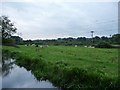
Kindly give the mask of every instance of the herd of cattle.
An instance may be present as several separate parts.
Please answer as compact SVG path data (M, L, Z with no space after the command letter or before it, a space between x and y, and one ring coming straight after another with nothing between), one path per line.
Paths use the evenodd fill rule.
M25 46L31 46L43 48L45 47L49 47L49 45L44 45L32 44L25 44Z
M42 48L49 47L49 45L44 45L32 44L27 44L24 46L31 46L38 47ZM83 46L86 48L96 48L93 46ZM78 45L73 46L76 47L78 47Z

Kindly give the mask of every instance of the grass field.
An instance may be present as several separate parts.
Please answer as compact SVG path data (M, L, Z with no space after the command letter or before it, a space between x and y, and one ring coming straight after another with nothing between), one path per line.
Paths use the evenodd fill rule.
M68 68L72 69L73 68L78 68L87 71L89 73L97 74L101 75L106 78L106 77L115 80L117 80L118 72L118 50L116 49L108 49L90 48L79 47L65 46L52 46L41 48L30 46L22 46L22 45L18 48L7 46L3 46L4 51L5 50L9 50L10 52L14 52L19 53L20 57L26 57L32 60L39 59L44 61L48 63L49 65L50 66L60 64L59 67L62 68L64 67L68 69ZM39 71L38 67L37 69L33 69L33 73L35 70L35 72L39 72ZM35 74L38 75L39 77L39 74ZM61 78L63 79L62 76ZM62 86L64 85L59 85ZM62 62L62 66L61 64ZM57 73L56 75L58 75ZM65 84L64 82L63 84ZM66 87L65 85L64 87ZM38 71L37 70L38 68ZM59 69L58 70L59 72ZM55 75L54 76L55 78ZM70 85L69 86L70 88Z

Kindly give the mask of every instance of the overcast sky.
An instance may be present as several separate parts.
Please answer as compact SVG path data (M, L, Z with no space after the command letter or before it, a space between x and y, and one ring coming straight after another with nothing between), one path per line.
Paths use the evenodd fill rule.
M82 37L82 36L86 37L90 37L91 35L90 31L92 30L95 31L95 36L107 36L112 35L116 33L118 33L118 3L116 2L77 2L74 0L69 0L72 2L67 1L66 3L65 1L59 2L61 0L51 0L51 2L48 0L49 1L45 0L47 2L42 2L41 0L38 2L35 0L33 1L35 2L30 2L31 0L28 3L28 0L22 0L27 2L2 2L2 12L0 12L0 14L5 15L7 15L15 24L18 30L17 31L18 33L22 33L21 37L24 39L48 39L64 37Z

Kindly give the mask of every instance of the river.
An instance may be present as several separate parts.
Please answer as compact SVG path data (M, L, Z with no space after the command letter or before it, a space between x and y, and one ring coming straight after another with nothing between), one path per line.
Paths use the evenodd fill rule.
M4 60L4 64L2 66L2 71L3 69L2 76L2 88L53 88L58 90L57 87L56 87L48 80L45 81L45 80L40 81L36 79L36 77L30 72L32 71L28 71L23 67L21 67L17 65L13 62L15 62L15 59L7 58L8 59Z

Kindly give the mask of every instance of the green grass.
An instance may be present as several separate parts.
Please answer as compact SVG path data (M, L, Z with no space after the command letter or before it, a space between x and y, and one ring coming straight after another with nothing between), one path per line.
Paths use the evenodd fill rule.
M27 47L23 46L18 46L21 48L17 48L8 46L3 46L4 51L5 50L8 50L12 52L18 52L21 57L23 56L28 58L32 60L37 59L38 59L42 60L46 62L52 66L52 65L56 65L55 68L59 62L60 63L64 63L65 64L65 68L72 70L72 69L76 68L87 71L87 72L91 74L91 73L96 74L103 75L105 77L110 78L116 80L118 76L118 50L116 49L108 49L90 48L79 47L65 46L51 46L44 48L39 48L39 52L38 49L36 52L36 47L30 46ZM60 68L63 68L63 65L59 65ZM37 71L38 73L37 69L34 69L35 74ZM39 74L36 75L39 76ZM84 74L86 74L85 72ZM56 75L58 75L57 73ZM38 62L39 64L39 61ZM59 72L59 69L58 70ZM36 72L35 71L36 70Z

